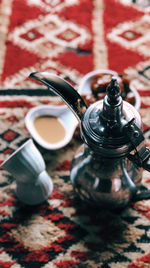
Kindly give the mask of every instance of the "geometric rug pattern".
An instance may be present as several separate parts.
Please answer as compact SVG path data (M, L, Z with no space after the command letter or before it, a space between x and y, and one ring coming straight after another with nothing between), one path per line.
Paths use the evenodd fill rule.
M150 8L149 1L113 0L53 0L49 1L43 0L32 1L26 0L0 0L0 128L0 163L16 150L19 146L29 139L30 135L25 127L24 120L26 113L33 107L43 104L50 104L59 105L61 101L58 97L51 95L44 86L28 78L30 73L36 71L49 71L59 75L67 80L78 90L82 78L86 73L95 69L111 69L121 73L126 72L132 84L141 96L141 106L139 111L143 122L143 128L147 146L150 148L150 18ZM84 202L79 199L74 192L70 179L70 166L72 158L78 148L82 143L78 127L69 145L57 151L47 151L36 145L43 155L48 172L52 178L54 185L54 190L46 202L37 206L26 206L19 202L15 194L16 184L14 178L5 170L0 169L0 268L68 268L72 267L95 268L142 268L150 267L150 200L142 200L130 203L128 207L119 212L113 212L87 206ZM143 171L142 185L143 189L150 189L150 175L149 171Z

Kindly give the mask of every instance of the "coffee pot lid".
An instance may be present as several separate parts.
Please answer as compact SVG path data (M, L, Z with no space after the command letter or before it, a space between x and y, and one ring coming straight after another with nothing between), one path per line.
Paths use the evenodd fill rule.
M128 135L126 135L125 127L129 122L134 121L137 127L141 129L141 118L139 114L135 108L131 104L127 102L122 100L122 98L120 94L120 90L119 86L115 77L113 77L110 84L108 85L105 98L91 105L87 110L84 115L81 125L82 135L85 142L95 151L107 157L117 157L122 156L129 153L133 148Z

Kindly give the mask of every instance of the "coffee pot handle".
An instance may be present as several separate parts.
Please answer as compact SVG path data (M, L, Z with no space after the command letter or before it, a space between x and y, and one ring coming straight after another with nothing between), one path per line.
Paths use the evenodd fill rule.
M150 151L145 145L145 141L144 143L145 138L144 138L142 130L139 128L137 126L134 121L134 117L132 120L125 125L123 129L124 133L125 134L127 135L132 145L134 150L135 150L135 154L129 154L128 157L130 160L139 166L150 172Z

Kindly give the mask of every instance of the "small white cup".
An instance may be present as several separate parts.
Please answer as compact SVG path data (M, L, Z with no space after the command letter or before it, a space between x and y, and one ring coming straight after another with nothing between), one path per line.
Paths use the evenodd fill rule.
M17 187L16 188L16 194L19 200L24 203L30 205L36 205L41 203L45 201L50 195L53 189L53 185L52 181L50 177L46 171L45 163L41 154L36 147L31 139L30 139L20 147L7 159L0 166L11 173L16 180Z

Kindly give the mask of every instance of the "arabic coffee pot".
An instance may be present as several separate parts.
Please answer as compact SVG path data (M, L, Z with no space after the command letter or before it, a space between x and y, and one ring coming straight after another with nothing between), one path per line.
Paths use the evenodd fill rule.
M45 85L51 90L61 97L77 118L79 122L81 136L83 141L83 143L72 160L70 171L70 177L76 193L80 196L81 199L88 202L93 205L94 204L103 208L116 209L125 207L132 199L136 194L138 188L141 183L143 168L150 171L150 150L145 146L145 142L142 130L142 123L141 118L137 110L130 103L123 101L120 93L120 89L116 78L114 76L112 79L106 90L106 95L103 100L98 101L92 104L88 108L84 100L77 91L66 81L58 76L55 75L48 72L36 72L30 74L30 78L36 79Z

